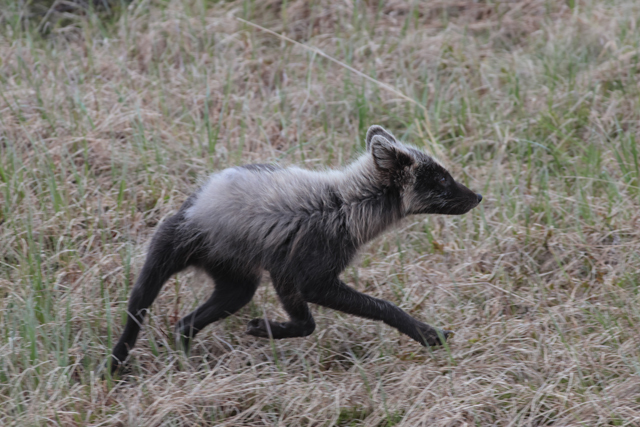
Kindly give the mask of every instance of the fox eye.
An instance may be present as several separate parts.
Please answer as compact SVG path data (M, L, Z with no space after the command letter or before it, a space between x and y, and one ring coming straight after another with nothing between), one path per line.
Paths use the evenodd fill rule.
M442 184L446 183L446 181L447 181L445 176L443 175L441 175L440 177L439 175L438 182Z

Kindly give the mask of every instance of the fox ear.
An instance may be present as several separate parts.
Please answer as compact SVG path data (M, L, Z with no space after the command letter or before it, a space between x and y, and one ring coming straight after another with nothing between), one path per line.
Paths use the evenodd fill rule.
M394 172L403 170L404 168L412 165L415 160L414 156L402 145L395 141L391 142L387 138L380 135L374 135L371 139L369 148L377 168L382 171L393 174Z
M366 147L367 151L371 152L371 144L374 137L377 136L381 137L385 139L391 144L395 144L398 142L393 135L389 132L385 130L382 126L376 125L372 125L368 130L366 136Z

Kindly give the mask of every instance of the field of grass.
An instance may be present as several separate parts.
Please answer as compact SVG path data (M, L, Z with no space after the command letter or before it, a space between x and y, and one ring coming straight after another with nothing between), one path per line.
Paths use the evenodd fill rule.
M639 426L640 415L640 3L634 0L588 1L380 1L136 0L132 4L82 13L70 8L43 15L21 1L0 3L0 426L393 426ZM461 181L485 196L481 205L463 217L414 216L367 245L342 279L360 291L392 301L419 319L456 332L448 346L429 350L386 325L313 306L318 328L310 338L272 341L244 335L246 323L256 316L285 317L267 277L250 306L200 333L188 358L174 347L172 324L209 296L213 283L190 271L170 280L153 306L124 376L103 379L100 369L124 325L127 298L154 229L213 171L250 162L275 162L317 169L343 166L362 152L364 133L371 124L382 124L403 140L437 155Z

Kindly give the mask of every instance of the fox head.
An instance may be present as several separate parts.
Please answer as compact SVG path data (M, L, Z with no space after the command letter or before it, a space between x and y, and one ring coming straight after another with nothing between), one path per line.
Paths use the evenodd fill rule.
M405 215L414 214L435 214L462 215L478 205L482 199L482 195L476 193L453 179L450 173L439 163L435 159L419 150L405 145L397 141L393 135L380 126L374 125L369 128L366 137L366 143L367 151L371 153L376 170L382 180L388 185L396 188L400 193Z

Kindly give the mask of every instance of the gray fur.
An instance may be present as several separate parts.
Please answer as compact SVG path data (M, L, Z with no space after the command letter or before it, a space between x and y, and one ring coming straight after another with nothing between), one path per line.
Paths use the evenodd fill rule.
M425 345L436 345L446 338L446 333L414 319L392 304L357 292L340 281L339 275L352 259L359 247L408 215L423 213L463 214L479 204L481 197L455 181L441 164L421 151L400 143L381 126L371 126L366 137L367 152L343 170L311 171L295 167L283 168L272 165L250 165L226 169L212 175L204 185L186 201L178 213L161 226L154 236L144 268L133 290L129 305L129 318L122 337L113 351L113 369L125 359L135 342L145 311L170 275L189 266L201 268L214 278L216 287L210 300L180 321L177 326L187 348L191 338L207 324L231 314L251 299L262 270L269 271L279 296L290 317L288 323L255 319L250 322L247 334L282 338L308 335L316 327L306 302L311 302L357 315L383 321Z

